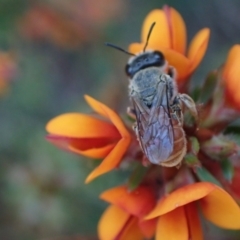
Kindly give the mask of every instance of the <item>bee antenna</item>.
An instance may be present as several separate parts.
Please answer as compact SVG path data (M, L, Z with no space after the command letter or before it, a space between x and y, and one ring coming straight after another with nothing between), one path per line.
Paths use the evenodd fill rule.
M136 56L136 55L127 51L123 49L122 48L110 43L106 42L105 44L106 46L114 48L125 53L129 55Z
M144 47L143 51L144 53L147 47L150 36L152 32L154 25L155 27L156 22L153 22L149 30L146 43Z

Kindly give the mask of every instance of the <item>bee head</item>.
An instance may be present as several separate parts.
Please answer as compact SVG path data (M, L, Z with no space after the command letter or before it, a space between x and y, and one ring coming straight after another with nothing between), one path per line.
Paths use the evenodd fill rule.
M165 64L165 59L163 55L160 51L146 51L146 50L151 33L156 23L157 22L153 22L150 27L147 37L145 45L143 49L143 52L137 55L134 54L125 50L124 49L110 43L105 43L107 46L112 47L125 53L134 56L129 59L128 63L125 68L126 74L131 78L138 72L143 69L145 69L151 67L163 67Z
M165 65L165 59L163 55L160 51L146 51L144 52L139 54L139 55L131 57L129 60L128 64L126 65L125 70L127 75L132 78L135 74L141 70L151 67L161 67Z

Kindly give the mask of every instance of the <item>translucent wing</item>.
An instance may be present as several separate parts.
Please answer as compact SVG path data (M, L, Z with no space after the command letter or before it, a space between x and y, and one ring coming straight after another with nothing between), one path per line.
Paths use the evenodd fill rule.
M136 114L137 124L137 132L139 140L143 151L151 163L155 164L159 164L164 161L167 160L173 151L174 143L174 137L173 128L171 120L169 102L168 86L166 82L159 82L156 93L153 99L151 106L146 106L144 102L136 96L132 96L133 105Z

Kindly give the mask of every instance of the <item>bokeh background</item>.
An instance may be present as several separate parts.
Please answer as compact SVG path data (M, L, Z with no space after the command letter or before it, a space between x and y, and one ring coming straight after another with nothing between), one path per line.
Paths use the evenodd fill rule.
M130 0L34 0L0 0L0 187L0 239L6 240L59 239L96 239L96 228L99 217L107 205L98 199L98 195L104 190L126 181L127 172L123 171L115 171L100 177L88 185L83 184L85 178L98 162L58 150L45 140L45 126L48 120L59 114L67 112L90 112L89 108L83 99L83 94L88 94L95 98L124 113L128 102L127 91L127 79L123 70L129 56L104 46L104 42L108 41L126 49L129 43L139 41L142 22L146 14L154 8L160 8L165 4L175 7L182 15L186 22L189 40L203 27L211 27L211 37L207 53L201 65L193 77L193 87L200 84L202 80L211 69L219 67L224 61L231 46L236 43L240 43L240 0L198 0L194 1L182 0ZM209 239L239 239L239 232L230 232L227 238L221 237L223 232L218 229L209 233Z

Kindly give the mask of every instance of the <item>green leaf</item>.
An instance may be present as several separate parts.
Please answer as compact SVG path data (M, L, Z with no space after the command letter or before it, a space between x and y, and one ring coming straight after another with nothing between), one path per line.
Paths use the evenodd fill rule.
M202 181L204 181L214 183L214 184L219 186L222 187L222 186L218 180L206 169L203 167L197 167L195 170L195 172L198 178Z
M139 164L138 164L130 177L128 181L128 189L132 191L133 190L137 188L139 186L146 174L149 169L149 168L143 166Z
M234 170L233 166L229 160L227 159L223 159L225 160L221 161L221 168L223 172L223 174L227 181L231 183L232 181L232 179L234 175Z
M187 165L191 167L192 165L192 167L196 166L200 166L198 165L200 164L198 159L197 156L191 153L189 153L185 155L184 160L184 161Z
M194 154L198 154L200 147L199 143L196 137L191 137L190 136L189 141L191 145L191 149Z
M217 77L217 73L215 70L214 72L210 72L206 79L202 88L201 91L200 95L198 100L201 102L205 103L209 100L210 100L213 95L213 93L216 87L218 79Z
M195 87L193 91L191 91L191 96L194 101L197 101L200 97L201 92L201 88L200 87L196 87L196 89Z

